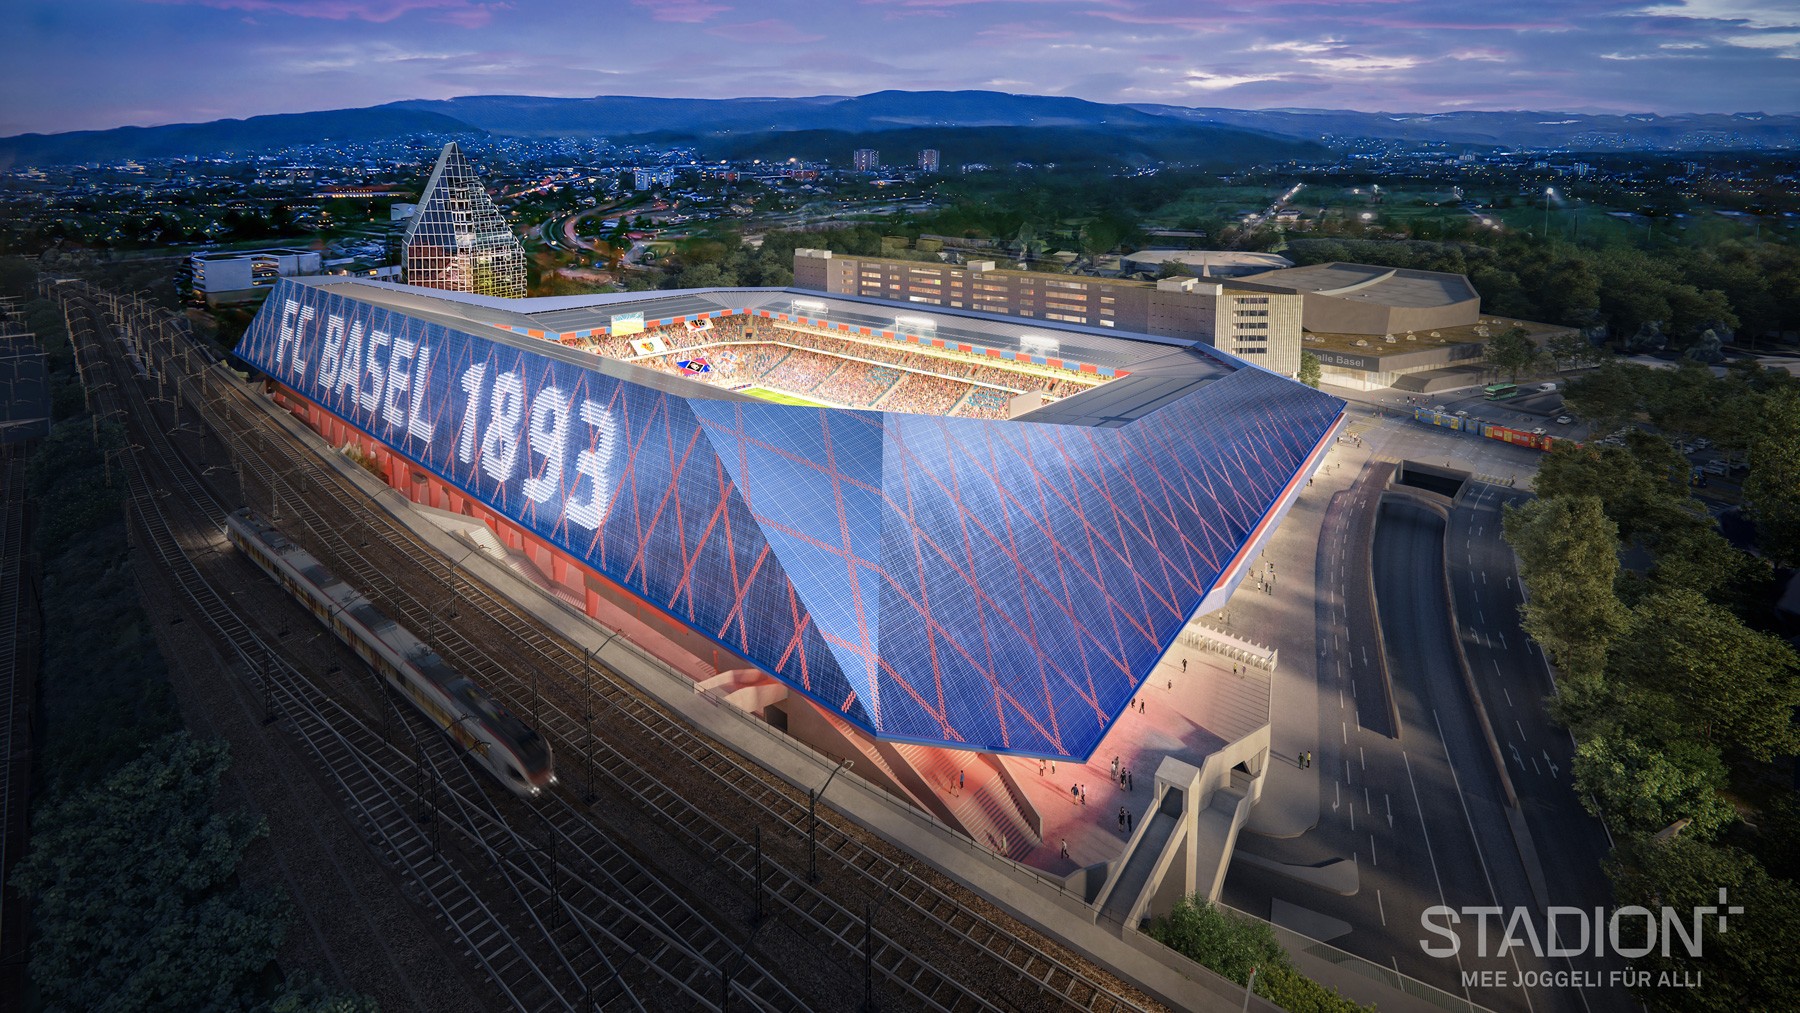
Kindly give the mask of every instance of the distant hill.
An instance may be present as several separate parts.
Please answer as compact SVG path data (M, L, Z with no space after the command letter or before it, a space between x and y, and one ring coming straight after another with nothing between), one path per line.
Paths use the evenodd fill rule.
M1463 111L1427 114L1300 109L1282 110L1239 110L1140 104L1129 107L1141 112L1197 122L1227 124L1284 135L1317 139L1327 135L1483 146L1557 148L1573 150L1729 150L1800 147L1800 115L1751 113L1719 114L1625 114L1609 115L1522 111Z
M1330 159L1331 152L1315 143L1220 126L1171 124L1166 121L1146 125L941 127L905 127L878 131L794 130L693 137L663 133L625 137L618 140L694 144L705 158L824 161L846 164L855 148L876 148L888 164L911 164L918 149L937 148L946 171L971 161L1006 168L1019 161L1064 166L1144 166L1164 162L1181 162L1204 168L1229 168L1276 161Z
M1102 104L1074 98L1019 95L988 91L889 91L855 97L833 96L707 100L609 96L584 99L537 98L525 96L485 96L395 103L387 107L440 113L499 134L530 136L600 135L611 136L665 132L698 135L813 130L864 132L912 127L1081 126L1163 125L1165 117L1124 106Z
M478 128L435 112L386 106L370 108L259 116L241 120L230 119L199 123L49 134L26 134L0 139L0 166L73 164L117 161L129 158L163 158L187 155L206 156L256 152L295 144L372 140L418 133L482 133Z
M1328 135L1481 146L1552 147L1574 150L1703 150L1800 147L1800 116L1753 113L1686 115L1594 115L1548 112L1371 113L1316 109L1238 110L1141 104L1113 105L1073 98L969 91L885 91L852 97L685 99L613 96L578 99L503 95L397 102L371 108L255 117L247 120L0 138L0 165L44 165L254 151L296 143L370 139L425 132L479 132L515 136L691 137L705 142L741 137L755 149L767 135L836 132L833 145L859 135L929 130L936 134L932 144L917 136L888 138L888 146L950 147L941 137L954 130L1086 131L1064 139L1092 145L1096 135L1123 138L1128 149L1119 156L1129 162L1148 152L1189 150L1197 135L1152 136L1179 126L1247 132L1315 143ZM958 161L1070 161L1069 151L1052 158L1036 148L1003 158L995 154L944 157ZM1248 138L1218 134L1246 152L1257 150ZM828 139L788 138L789 149ZM1028 144L1027 134L1014 133L1012 139Z

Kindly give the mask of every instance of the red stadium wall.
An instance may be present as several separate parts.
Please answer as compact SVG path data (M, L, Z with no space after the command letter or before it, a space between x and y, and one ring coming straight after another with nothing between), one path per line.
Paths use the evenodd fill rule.
M546 576L582 597L585 613L610 628L625 628L628 638L673 668L699 681L717 672L754 667L750 663L723 650L653 604L647 602L510 522L367 434L287 388L269 384L271 398L335 447L355 446L374 464L377 475L391 488L415 502L486 523L504 545L526 555ZM696 670L699 665L711 666L709 671Z

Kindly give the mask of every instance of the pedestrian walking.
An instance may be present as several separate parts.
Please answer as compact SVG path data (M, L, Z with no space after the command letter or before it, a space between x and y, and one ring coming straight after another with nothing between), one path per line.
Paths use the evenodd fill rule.
M1119 775L1116 779L1120 788L1124 788L1127 780L1127 774L1125 771L1121 771Z
M1125 830L1128 835L1132 832L1133 818L1132 814L1128 810L1125 817Z
M1066 838L1060 838L1060 857L1065 859L1069 858L1069 854L1067 846Z
M1080 787L1080 804L1085 807L1087 800L1087 793L1085 789L1085 784Z
M1145 712L1145 707L1146 701L1140 700L1139 709L1141 715Z
M1046 770L1045 760L1042 758L1040 758L1040 776L1043 776L1045 774Z
M1120 829L1123 830L1125 826L1126 818L1126 809L1121 805L1118 810L1117 823Z
M1126 773L1127 781L1127 791L1134 790L1134 779L1132 774L1128 769Z
M1071 788L1072 800L1079 801L1080 793L1080 788L1078 784L1072 784Z
M958 788L960 789L964 787L966 783L965 778L964 771L959 769L958 776Z
M1172 691L1172 678L1168 680L1167 689Z
M1304 751L1297 753L1296 762L1297 768L1304 769L1305 765L1305 754Z
M1184 657L1182 660L1182 670L1185 674L1187 672L1188 664L1188 659Z
M1117 756L1112 758L1110 770L1111 769L1112 776L1116 778L1119 772L1119 761Z

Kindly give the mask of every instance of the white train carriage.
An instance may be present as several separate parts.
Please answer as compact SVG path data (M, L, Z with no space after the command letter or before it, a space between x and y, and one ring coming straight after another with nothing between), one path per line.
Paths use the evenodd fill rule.
M253 561L303 603L403 695L516 794L530 798L556 782L550 748L542 736L508 712L484 690L459 673L409 631L393 622L356 590L332 574L319 561L246 508L232 513L227 520L229 538Z

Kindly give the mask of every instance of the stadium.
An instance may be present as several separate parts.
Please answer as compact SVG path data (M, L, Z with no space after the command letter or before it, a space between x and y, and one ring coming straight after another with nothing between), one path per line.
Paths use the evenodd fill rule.
M573 607L655 651L706 662L696 691L714 693L817 750L876 758L856 771L943 818L953 816L919 789L933 752L1086 762L1190 621L1223 605L1344 424L1344 402L1194 341L787 289L721 289L516 300L341 278L283 278L236 350L276 402L424 510L481 528L476 539Z

